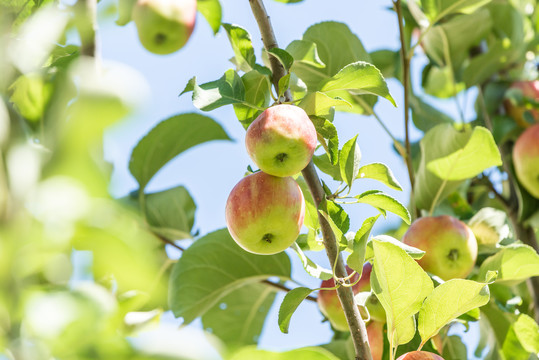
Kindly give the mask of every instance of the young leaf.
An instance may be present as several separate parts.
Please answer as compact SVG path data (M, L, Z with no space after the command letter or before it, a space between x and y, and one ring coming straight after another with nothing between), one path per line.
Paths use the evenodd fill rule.
M340 168L341 176L347 185L351 188L354 180L357 176L359 171L359 165L361 158L361 153L357 140L358 134L356 136L344 144L342 149L339 154L339 164Z
M326 280L332 278L333 274L331 270L326 269L314 262L309 258L308 258L297 243L293 243L291 247L297 254L300 259L305 270L308 274L314 277L322 280Z
M394 198L382 192L375 190L371 190L355 196L358 203L368 204L380 210L389 211L400 217L402 219L408 224L410 224L411 220L410 214L407 208Z
M192 95L193 104L199 109L205 111L210 111L222 106L232 104L245 103L245 89L242 80L234 70L228 69L220 79L200 85L197 85L195 78L193 82L193 97ZM188 86L182 93L188 91L189 83Z
M338 205L331 201L323 201L319 206L318 210L321 215L327 220L331 227L334 233L337 240L342 246L347 247L347 240L344 235L349 229L350 221L349 217L342 207Z
M256 59L250 35L247 30L237 25L223 23L222 26L226 31L235 55L235 61L239 69L245 72L247 72L253 69L256 63Z
M425 271L402 249L394 244L373 239L373 250L374 254L373 269L371 276L371 288L385 309L387 318L388 337L393 346L406 343L413 338L415 331L415 325L413 317L420 309L424 299L434 290L432 281Z
M281 79L279 79L278 86L278 98L281 98L289 87L290 79L290 74L286 74L285 76L281 77Z
M464 147L448 155L433 160L427 163L427 169L441 179L455 181L463 180L474 177L492 166L500 166L502 163L500 154L496 144L489 130L479 126L474 128L470 138Z
M291 290L287 293L283 300L279 309L278 320L280 330L287 335L290 321L293 314L297 308L309 294L313 291L309 288L303 287L299 287Z
M238 103L233 104L235 114L238 119L245 129L256 119L256 117L263 111L259 108L268 108L271 98L271 83L268 76L264 75L254 69L253 71L248 72L241 77L245 91L245 103L256 106L257 107L249 106L244 104Z
M197 0L197 9L204 17L209 24L215 36L218 32L221 25L222 13L222 9L219 0Z
M12 94L9 100L14 106L17 111L26 119L32 122L36 122L43 118L45 110L53 93L53 84L45 80L43 76L37 73L31 73L29 74L19 76L9 88Z
M387 242L399 247L407 253L411 257L416 260L421 259L425 255L425 251L415 248L404 243L390 236L386 235L378 235L372 239L381 242ZM373 242L372 240L367 242L367 246L365 256L365 260L372 260L374 256Z
M319 58L316 44L310 41L302 40L294 40L287 46L286 51L293 56L294 62L295 63L301 62L318 68L324 68L325 64Z
M330 97L324 93L320 92L308 92L303 99L299 102L298 106L304 109L308 115L312 115L323 118L328 119L332 118L333 114L333 109L336 107L347 107L351 108L353 106L348 102L339 98L334 98Z
M391 102L396 107L396 103L389 93L389 90L385 81L381 73L374 65L361 61L347 65L343 68L335 75L324 83L320 90L320 91L325 92L343 90L349 91L356 95L367 94L377 95L385 98Z
M129 164L129 170L138 182L141 190L143 190L152 177L169 161L184 151L196 145L213 140L231 140L221 126L211 118L198 114L190 113L192 114L185 114L177 115L163 121L156 126L144 137L139 142L133 150Z
M489 300L490 296L488 284L462 279L452 279L435 288L433 292L425 300L419 312L418 323L418 329L423 342L437 334L441 328L461 315L471 310L485 305Z
M227 229L221 229L199 239L183 252L182 256L174 266L171 276L169 295L170 307L176 317L183 317L184 324L188 324L203 314L225 296L244 285L255 283L273 276L285 280L289 280L291 271L289 259L285 252L274 255L266 256L257 255L247 252L238 246L230 236Z
M288 72L294 61L294 59L291 54L290 54L285 50L278 48L273 48L269 50L269 56L273 56L276 57L283 66L286 71L287 72Z
M513 244L503 248L496 254L486 259L481 265L479 272L479 278L483 278L490 271L498 271L498 276L496 282L508 282L512 284L520 282L534 276L539 276L539 256L534 249L529 246L521 244Z
M356 233L354 239L353 244L348 246L351 252L347 259L347 265L354 270L360 274L362 273L363 266L365 262L365 258L367 243L370 234L373 226L380 215L375 215L377 216L367 218L363 223L360 229Z
M373 179L379 181L389 187L393 189L401 191L403 190L401 186L397 180L388 166L382 163L373 163L371 164L365 165L360 168L358 174L356 178L359 179L366 178Z
M338 162L338 141L338 134L334 124L330 121L326 119L319 117L311 117L312 120L318 134L322 136L325 139L327 139L327 153L329 157L330 161L332 165L336 165ZM306 113L309 114L309 112Z

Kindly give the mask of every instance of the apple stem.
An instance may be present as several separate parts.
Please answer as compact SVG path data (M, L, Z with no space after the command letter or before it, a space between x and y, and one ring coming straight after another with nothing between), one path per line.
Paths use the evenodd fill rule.
M337 294L342 306L351 332L351 336L354 346L356 360L372 360L365 324L360 315L358 306L353 294L352 289L348 287L341 286L337 288ZM335 268L334 275L340 278L344 278L348 275L341 255L339 251L336 239L330 225L323 215L319 212L318 217L323 237L324 246L330 263L335 264ZM267 51L278 47L271 22L262 0L249 0L252 11L259 28L264 46ZM325 199L325 194L313 163L311 160L302 173L317 206ZM269 58L273 76L272 80L275 88L278 90L278 82L286 73L285 69L276 57L270 56ZM284 92L284 98L285 102L289 102L293 100L289 89Z

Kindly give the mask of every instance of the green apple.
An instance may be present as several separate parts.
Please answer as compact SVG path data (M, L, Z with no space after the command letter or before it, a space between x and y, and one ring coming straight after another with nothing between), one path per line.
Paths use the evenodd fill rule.
M305 209L304 198L300 188L292 177L275 177L262 172L257 172L242 179L232 190L227 200L225 213L227 226L232 237L242 248L251 253L267 255L282 252L296 240L303 224Z
M255 164L263 171L269 174L282 177L295 175L306 167L311 160L317 143L317 135L314 125L304 110L296 106L283 104L270 107L260 114L251 124L247 130L245 141L247 152Z
M172 53L180 49L185 45L193 31L195 25L197 4L196 0L138 0L133 9L132 17L136 25L141 44L149 51L153 53L162 55Z
M523 127L527 127L531 124L524 119L524 115L525 111L529 111L535 121L539 123L539 110L535 109L530 105L515 104L508 99L504 101L504 106L508 115L514 119L517 124ZM515 81L509 88L508 90L515 89L521 92L523 97L535 102L539 102L539 83L538 79L533 81Z
M422 351L413 351L402 355L396 360L444 360L442 357L436 354L430 352Z
M518 179L524 188L533 196L539 199L539 124L536 124L525 130L518 138L513 149L513 159L515 171Z
M471 229L465 224L459 220L450 216L445 215L434 217L424 217L414 221L403 237L402 241L406 244L421 249L427 253L418 262L424 270L441 278L447 280L454 278L464 278L470 273L474 266L477 258L478 248L476 239Z

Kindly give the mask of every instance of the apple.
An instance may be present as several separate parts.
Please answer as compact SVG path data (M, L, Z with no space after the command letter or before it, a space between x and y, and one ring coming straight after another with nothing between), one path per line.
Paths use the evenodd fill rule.
M295 175L306 167L311 160L317 143L317 135L314 125L304 110L297 106L282 104L270 107L260 114L250 125L247 130L245 141L247 152L255 164L263 171L271 175L283 177Z
M472 270L477 259L478 247L476 239L472 231L466 224L455 218L447 215L433 217L423 217L414 221L403 237L402 241L406 244L420 249L427 252L418 262L424 270L433 274L445 280L456 278L465 278Z
M372 360L381 360L383 355L384 345L384 323L375 321L369 323L366 327L367 334L370 348L372 357Z
M162 55L172 53L180 49L185 45L193 31L196 18L197 0L138 0L133 9L132 17L136 25L141 44L149 51L153 53Z
M524 105L513 104L510 100L505 100L504 104L507 114L513 118L517 124L523 127L531 126L524 118L524 112L529 111L536 122L539 122L539 110L524 106ZM534 101L539 102L539 83L538 79L533 81L517 81L512 84L508 89L517 89L521 91L523 96L524 97Z
M232 190L227 200L225 212L227 226L230 233L239 246L251 253L268 255L282 252L296 240L303 224L305 209L304 197L298 184L290 177L277 177L261 172L257 172L242 179Z
M396 360L444 360L442 357L436 354L430 352L422 351L413 351L402 355Z
M539 199L539 124L535 124L523 132L516 141L513 150L513 159L516 176L524 188L533 196Z

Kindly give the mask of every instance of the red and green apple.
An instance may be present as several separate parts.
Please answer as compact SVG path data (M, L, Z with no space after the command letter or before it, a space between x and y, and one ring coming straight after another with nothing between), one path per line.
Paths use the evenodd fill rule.
M525 111L529 111L535 121L539 123L539 110L533 108L533 107L520 104L516 104L508 99L504 101L504 106L508 115L514 119L517 124L523 127L527 127L532 125L524 119L524 115ZM508 90L515 89L520 91L523 97L535 102L539 102L539 80L532 81L517 81L511 84Z
M430 352L422 351L413 351L402 355L396 360L444 360L442 357L436 354Z
M517 178L525 189L533 196L539 199L539 124L535 124L523 132L516 141L513 150L513 162Z

